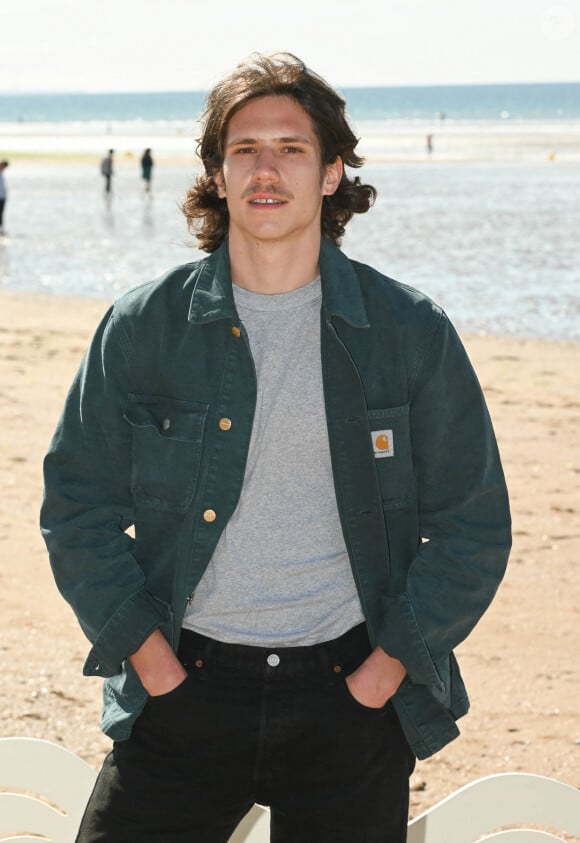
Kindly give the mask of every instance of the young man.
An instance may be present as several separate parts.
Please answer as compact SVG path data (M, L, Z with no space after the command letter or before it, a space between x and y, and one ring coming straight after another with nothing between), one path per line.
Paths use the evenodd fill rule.
M106 677L102 727L114 739L83 820L78 840L224 843L255 801L271 806L272 840L281 843L397 843L406 839L409 777L416 758L429 757L459 733L455 722L469 707L453 652L489 605L504 572L510 544L508 499L496 444L480 388L461 344L443 312L423 295L347 258L337 247L351 214L368 210L375 190L344 170L362 165L340 96L294 56L252 57L210 93L199 151L204 167L183 208L208 258L182 267L121 297L103 320L72 387L46 461L42 527L57 582L93 645L84 672Z

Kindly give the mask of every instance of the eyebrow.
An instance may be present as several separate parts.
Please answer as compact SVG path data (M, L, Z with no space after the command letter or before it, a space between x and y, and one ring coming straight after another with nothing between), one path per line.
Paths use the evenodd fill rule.
M301 143L313 146L314 144L313 140L304 136L283 136L274 138L273 137L274 142L283 143ZM246 138L234 138L229 141L226 146L242 145L247 144L256 144L261 140L258 138L244 137Z

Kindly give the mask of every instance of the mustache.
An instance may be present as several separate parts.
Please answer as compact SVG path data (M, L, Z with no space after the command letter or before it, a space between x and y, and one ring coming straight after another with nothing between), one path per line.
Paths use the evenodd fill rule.
M271 185L253 184L242 193L242 199L247 198L260 193L266 193L273 197L289 200L294 199L293 194L273 184Z

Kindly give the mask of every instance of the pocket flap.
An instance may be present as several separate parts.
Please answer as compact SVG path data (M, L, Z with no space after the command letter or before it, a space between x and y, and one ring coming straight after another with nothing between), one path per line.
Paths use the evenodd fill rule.
M141 428L154 428L160 437L180 441L197 443L201 441L208 408L207 404L180 400L157 396L145 396L131 394L129 398L129 403L125 411L124 417L131 426Z

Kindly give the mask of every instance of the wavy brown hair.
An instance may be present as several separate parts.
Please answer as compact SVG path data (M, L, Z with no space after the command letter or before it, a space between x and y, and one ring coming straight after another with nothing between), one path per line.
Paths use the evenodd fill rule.
M322 166L333 163L339 155L344 165L353 168L361 167L365 160L354 152L358 142L345 117L345 100L323 79L308 68L300 59L289 53L278 53L268 56L255 53L245 62L239 64L229 76L215 86L208 96L201 122L203 135L198 140L197 153L202 162L204 169L188 192L182 206L191 233L195 235L199 247L208 252L214 252L228 235L229 215L226 200L219 198L213 175L223 167L224 145L229 121L240 108L251 100L267 96L288 96L297 101L310 117L320 145ZM322 197L321 234L339 246L347 224L354 214L367 212L377 196L374 186L363 184L358 176L350 180L344 171L335 194Z

